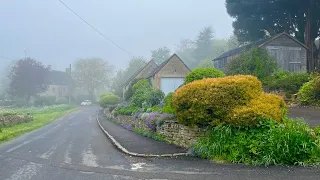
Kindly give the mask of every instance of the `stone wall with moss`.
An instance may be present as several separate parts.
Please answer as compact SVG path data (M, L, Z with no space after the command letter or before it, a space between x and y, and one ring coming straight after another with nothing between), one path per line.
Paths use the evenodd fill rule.
M31 116L15 115L8 115L6 116L0 116L0 127L4 127L9 126L16 124L28 122L32 120L33 118Z
M129 130L133 130L136 128L141 129L145 131L150 131L154 133L162 135L168 143L174 144L182 147L189 148L193 145L192 144L198 140L205 135L206 131L207 130L203 129L196 127L197 126L191 127L185 126L180 124L175 121L165 121L157 126L155 131L153 131L145 124L147 123L143 120L137 117L120 115L114 116L107 111L104 111L107 118L107 119L111 120L116 123Z

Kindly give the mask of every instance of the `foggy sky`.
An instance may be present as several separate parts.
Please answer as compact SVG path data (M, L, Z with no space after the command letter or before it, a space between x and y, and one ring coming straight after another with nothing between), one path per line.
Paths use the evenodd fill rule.
M143 56L150 58L152 49L156 49L165 45L174 51L175 44L179 43L180 39L187 38L194 39L203 27L211 25L216 30L216 37L221 38L226 38L232 34L232 19L228 16L225 6L225 0L62 0L82 17L108 37L135 56ZM56 0L0 0L0 56L5 56L14 59L23 58L25 48L28 56L29 56L50 65L55 69L64 70L68 65L78 58L100 57L107 60L118 68L125 68L130 58L130 56L105 39L89 27ZM1 64L6 64L8 60L0 58Z

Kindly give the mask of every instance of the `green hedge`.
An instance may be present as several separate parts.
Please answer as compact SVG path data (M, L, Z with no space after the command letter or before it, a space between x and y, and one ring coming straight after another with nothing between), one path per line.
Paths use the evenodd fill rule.
M320 77L318 74L314 74L310 76L310 81L304 84L299 91L300 100L301 104L308 105L320 106Z
M187 75L184 81L184 85L185 84L192 82L196 80L200 80L204 78L212 78L223 77L226 75L223 72L217 69L213 68L198 68L194 70Z

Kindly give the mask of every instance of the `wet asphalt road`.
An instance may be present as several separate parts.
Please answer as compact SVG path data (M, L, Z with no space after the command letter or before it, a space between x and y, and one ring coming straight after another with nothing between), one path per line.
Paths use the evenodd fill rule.
M262 167L253 167L241 165L221 164L216 164L208 161L185 157L181 158L169 158L165 159L129 157L121 153L115 148L98 127L95 117L98 108L87 108L73 113L61 118L46 126L40 129L24 135L7 143L0 145L0 180L87 180L93 180L152 179L192 179L196 180L209 179L298 179L320 179L320 171L316 168L286 167L281 167L273 166L268 168Z

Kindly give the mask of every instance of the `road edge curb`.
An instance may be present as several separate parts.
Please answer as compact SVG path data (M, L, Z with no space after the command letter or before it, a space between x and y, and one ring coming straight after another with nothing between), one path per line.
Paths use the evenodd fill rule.
M183 156L187 156L190 154L188 153L183 153L165 154L159 154L161 155L153 154L144 154L136 153L129 151L125 148L110 134L103 128L97 115L96 119L98 123L98 124L101 129L107 136L112 142L114 146L116 146L119 150L128 155L138 157L174 157Z

